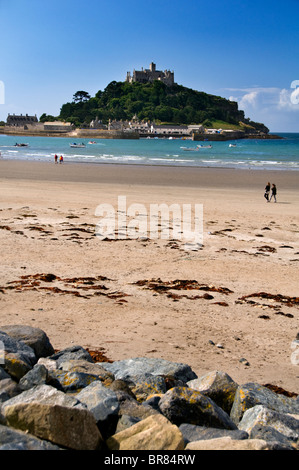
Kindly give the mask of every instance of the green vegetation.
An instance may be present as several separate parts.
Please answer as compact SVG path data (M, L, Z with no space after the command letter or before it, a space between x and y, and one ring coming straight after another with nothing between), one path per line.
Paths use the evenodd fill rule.
M187 124L202 124L206 127L216 127L218 122L222 122L219 127L240 129L241 122L246 126L255 127L255 124L246 119L243 111L238 110L238 104L221 97L193 90L176 84L172 87L168 87L160 81L144 84L112 81L103 91L98 91L93 98L87 92L81 91L74 94L73 101L62 105L58 119L73 123L77 127L89 126L90 122L97 118L106 124L111 120L131 120L135 117L137 120L154 121L158 123ZM41 119L47 117L43 115Z
M55 117L51 115L47 115L45 112L44 115L43 113L39 120L41 122L53 122L57 120L58 118Z

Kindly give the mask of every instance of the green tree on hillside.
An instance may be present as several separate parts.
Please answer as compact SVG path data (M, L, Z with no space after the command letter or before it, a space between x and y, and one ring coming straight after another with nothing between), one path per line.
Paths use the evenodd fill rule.
M73 96L73 100L76 104L77 102L81 103L87 101L91 98L89 94L87 92L83 91L77 91Z

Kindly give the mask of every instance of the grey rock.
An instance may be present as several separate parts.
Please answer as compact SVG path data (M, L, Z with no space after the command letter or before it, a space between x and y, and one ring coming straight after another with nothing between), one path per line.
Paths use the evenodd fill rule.
M240 357L239 362L247 366L251 366L250 365L249 361L245 358L241 358Z
M234 430L220 429L202 426L198 426L186 423L184 423L179 426L180 431L181 431L184 438L185 446L190 442L201 440L205 440L228 436L235 440L239 440L248 439L249 436L247 432L239 430Z
M48 337L45 332L38 328L30 326L18 325L8 325L0 327L0 331L7 333L11 337L18 341L22 340L22 341L33 349L37 358L50 356L50 355L54 354L54 349L50 342Z
M76 398L82 403L84 403L94 416L97 422L107 420L108 417L112 415L117 415L120 407L116 393L103 385L100 381L96 381L89 385L76 395Z
M43 365L49 371L58 369L58 365L56 361L48 358L39 358L37 364Z
M49 357L49 359L56 361L58 368L64 362L71 360L85 360L89 362L94 363L94 362L91 356L87 350L80 346L76 345L77 346L72 346L65 349L56 353Z
M237 429L236 425L231 420L228 414L223 411L220 407L209 398L197 391L193 390L188 387L176 387L169 390L161 398L159 405L161 412L174 424L178 426L184 423L199 425L203 426L220 428L225 429Z
M17 383L13 380L11 378L7 378L0 381L0 404L21 393L21 391L22 391Z
M10 378L10 376L0 365L0 381L4 379L6 379Z
M37 364L24 376L23 376L19 382L19 387L20 387L22 391L27 390L34 387L35 386L39 385L46 384L48 380L48 373L47 369L43 365Z
M11 405L5 408L4 413L8 425L25 432L28 432L38 438L47 440L53 443L66 448L76 450L100 450L103 443L102 437L92 414L86 409L34 402Z
M113 434L114 434L119 417L118 414L120 407L116 393L103 385L99 380L89 385L76 395L76 398L87 407L94 417L104 439L106 439Z
M255 383L248 383L238 387L232 409L230 415L232 420L237 424L238 424L246 410L250 409L256 405L263 405L268 408L281 413L299 414L299 404L297 400L274 392L266 387Z
M264 433L269 435L269 428L272 428L272 433L274 437L278 433L290 441L295 442L299 442L299 416L295 417L285 413L280 413L261 405L256 405L245 412L238 426L239 430L244 430L248 433L250 437L257 435L257 432L261 436L263 432L263 426L267 428ZM273 440L280 440L278 439L270 439ZM268 438L264 440L269 440Z
M204 450L215 451L224 450L247 451L278 450L289 450L289 447L286 447L278 442L274 441L268 442L262 439L256 439L234 440L227 436L213 439L205 440L194 441L187 444L185 448L186 451L200 451Z
M186 449L285 450L299 450L299 397L289 398L258 384L248 383L239 386L224 372L212 371L199 378L187 364L171 362L167 360L141 357L108 363L95 363L88 351L80 346L74 346L55 353L46 334L37 328L18 325L0 327L0 338L4 360L0 367L0 450L54 450L63 448L78 449L103 449L103 438L106 442L106 448L130 449L144 450L153 446L157 449Z
M278 443L282 446L283 446L289 450L295 450L290 440L286 438L283 434L272 427L271 426L257 425L256 424L251 431L250 435L250 439L262 439L268 442L272 442L273 441Z
M140 418L134 417L127 415L122 415L118 421L115 433L121 432L126 429L127 429L135 424L141 420Z
M30 370L34 365L38 361L34 351L31 347L27 345L21 340L19 341L14 339L4 332L0 331L0 341L3 346L4 350L4 364L2 364L3 369L12 377L18 380Z
M2 403L1 408L1 413L4 413L6 407L18 404L25 404L33 402L48 404L54 404L63 406L68 407L85 407L75 397L66 394L49 385L39 385L21 393L18 395Z
M150 397L146 400L143 403L144 406L148 406L159 412L161 412L159 407L160 399L161 401L161 396L157 395L153 395L155 396Z
M66 393L71 392L78 392L89 385L93 382L99 380L97 376L95 375L79 372L70 372L59 370L54 370L48 373L51 380L54 384L58 382L59 386L57 387Z
M0 425L0 450L23 450L21 451L34 450L61 450L60 447L49 442L37 438L27 433L10 428L9 427Z
M114 379L114 375L103 367L102 367L100 363L92 363L89 361L80 359L78 360L69 360L65 362L61 362L59 368L64 371L73 372L83 373L93 375L97 377L97 379L103 382L111 383Z
M118 379L117 379L107 386L110 388L110 389L115 391L116 392L122 392L127 395L128 395L136 400L136 396L134 394L126 381Z
M140 403L130 395L124 392L120 391L115 391L120 405L119 414L120 416L124 415L128 415L135 418L144 419L154 414L161 414L151 407Z
M156 414L140 421L126 429L110 437L106 442L107 447L111 451L155 450L168 451L174 450L175 451L184 449L184 443L182 435L177 426L173 425L162 415Z
M136 396L137 400L141 402L147 399L150 395L157 394L163 394L167 392L166 382L164 378L158 375L154 375L147 373L130 377L129 381L126 379L131 390L134 394Z
M127 359L110 363L102 363L102 366L113 373L116 379L121 379L125 380L135 376L146 374L158 375L172 378L183 381L185 383L198 377L192 370L190 366L186 364L178 363L156 358L145 358L139 357L137 358Z
M200 392L211 399L227 413L229 414L233 405L236 391L239 385L227 374L223 372L219 371L212 371L198 378L188 382L187 385L191 388Z

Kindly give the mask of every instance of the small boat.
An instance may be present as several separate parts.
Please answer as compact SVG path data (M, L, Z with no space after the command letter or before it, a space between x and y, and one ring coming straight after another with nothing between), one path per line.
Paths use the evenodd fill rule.
M84 148L86 147L84 143L80 144L74 143L69 145L71 146L69 147L74 148Z
M236 144L229 144L229 147L236 147Z
M184 150L185 151L198 151L199 149L206 148L212 148L212 145L198 145L195 147L182 147L180 148Z
M21 144L17 143L16 142L15 147L28 147L29 145L30 144L20 143Z
M89 141L88 144L96 144L96 141Z
M196 151L199 149L196 147L181 147L182 150L187 151Z

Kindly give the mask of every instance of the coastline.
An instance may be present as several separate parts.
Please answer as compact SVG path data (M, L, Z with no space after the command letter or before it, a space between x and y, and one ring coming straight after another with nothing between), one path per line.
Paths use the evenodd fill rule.
M275 181L278 186L287 190L296 190L298 186L298 180L297 171L287 170L273 170L224 168L216 167L199 167L162 165L134 164L123 164L79 162L65 162L61 165L48 162L36 161L7 160L0 159L1 178L16 179L36 179L40 181L54 181L87 182L106 184L112 184L147 185L148 183L160 186L174 186L198 188L202 187L231 188L245 188L257 190L262 192L267 181Z
M57 349L78 344L91 349L104 348L106 357L112 360L135 357L158 357L190 364L198 375L213 370L221 370L228 373L236 382L255 381L262 384L271 383L293 392L298 390L299 368L291 362L291 344L298 330L298 304L289 300L298 297L299 229L299 192L297 171L231 170L227 169L108 164L70 163L57 164L45 162L15 161L0 159L0 198L2 263L0 269L1 324L28 324L45 330ZM95 214L97 206L102 203L112 204L117 211L117 198L120 194L127 197L127 205L139 203L147 211L152 203L203 205L203 246L197 251L185 251L181 241L166 239L118 238L104 241L95 236L95 226L100 220ZM266 181L277 183L279 202L267 204L263 196ZM167 284L176 280L197 281L205 290L177 288L167 291ZM53 282L46 282L42 275L49 273L55 276Z
M167 136L160 134L156 135L152 134L135 132L128 132L112 130L102 130L82 129L78 128L69 132L61 131L54 131L44 130L24 129L16 130L13 128L0 128L0 135L20 136L27 137L25 136L48 137L81 138L110 139L134 139L155 138L163 139L171 137L181 139L182 137L197 141L203 141L208 139L210 141L223 141L251 139L262 140L279 140L284 139L278 133L260 134L241 134L245 131L238 131L232 132L232 135L208 134L200 134L194 133L193 137L188 134L183 135L179 137L176 133L168 133Z

